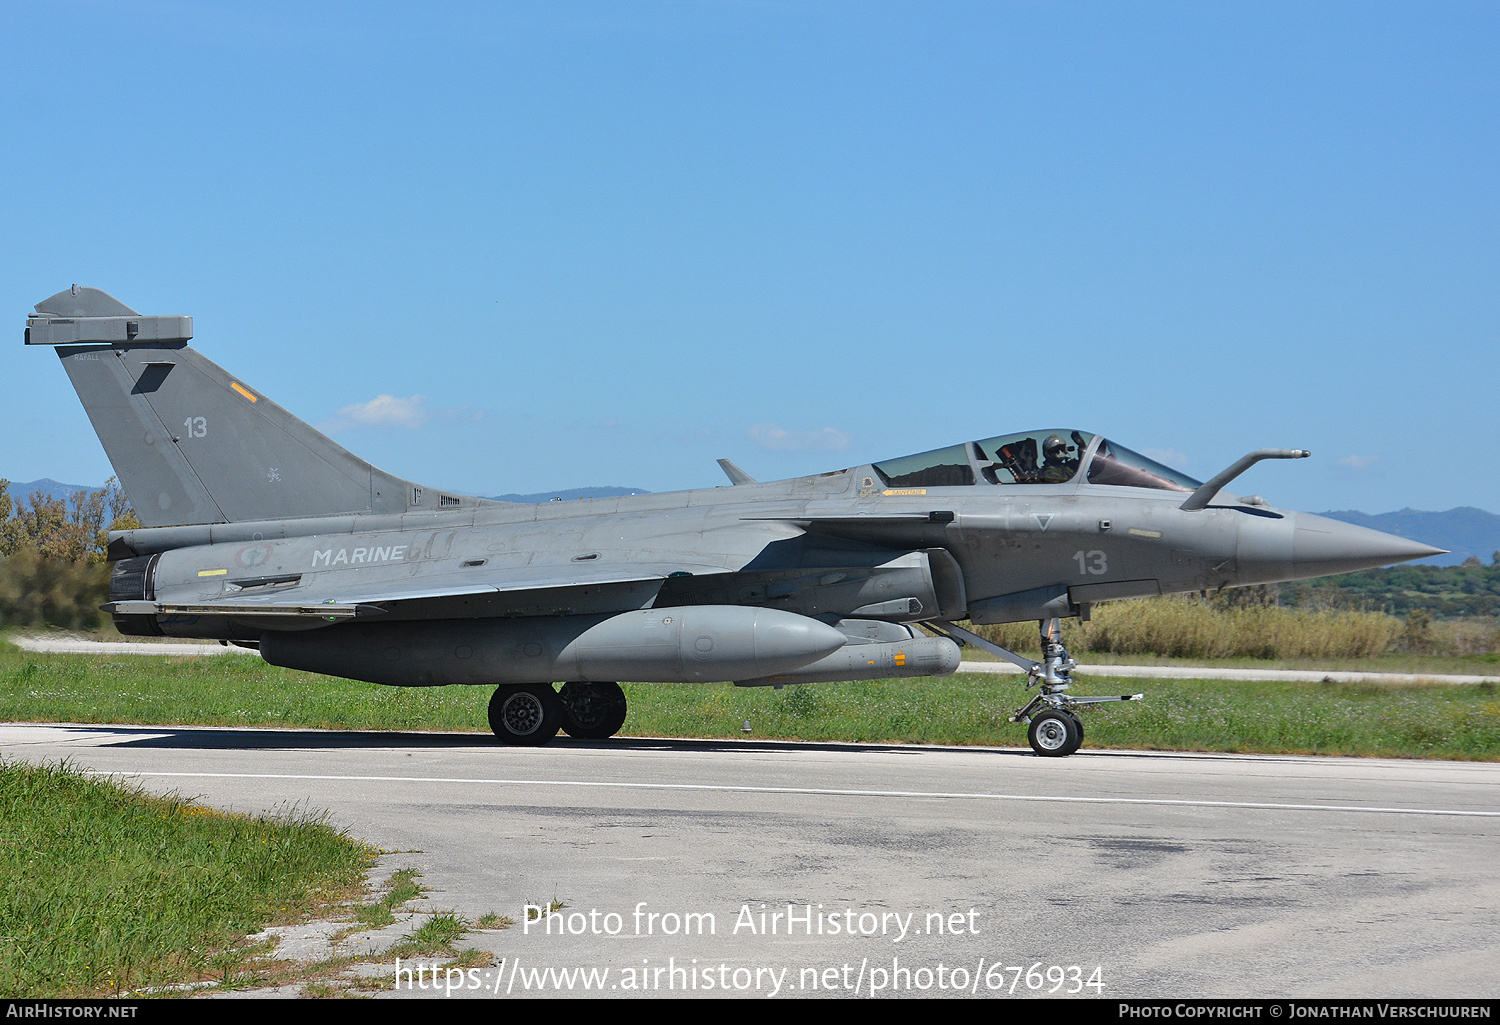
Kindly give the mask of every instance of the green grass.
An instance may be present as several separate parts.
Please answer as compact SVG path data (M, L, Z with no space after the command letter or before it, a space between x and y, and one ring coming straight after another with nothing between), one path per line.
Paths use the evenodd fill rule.
M1146 693L1146 701L1108 705L1085 714L1086 747L1475 759L1500 759L1500 700L1493 685L1423 687L1133 679L1116 682L1095 678L1074 685L1079 694ZM744 720L750 720L753 737L772 738L1003 745L1024 745L1026 727L1006 721L1023 699L1021 677L959 675L938 679L881 681L789 687L780 692L719 687L626 687L632 708L625 731L649 735L738 737Z
M1489 760L1500 759L1500 702L1494 685L1410 687L1363 684L1287 684L1258 682L1130 680L1121 690L1145 691L1147 701L1110 707L1086 717L1086 747ZM1089 693L1108 693L1104 687L1094 686Z
M183 657L30 654L0 643L0 721L44 721L251 726L290 726L361 729L459 729L484 727L489 692L479 688L390 688L271 667L254 654Z
M391 730L469 730L485 732L489 687L388 688L272 667L252 656L169 658L133 656L30 655L0 644L0 720L309 727ZM1384 686L1090 678L1075 686L1080 693L1147 693L1146 702L1111 705L1086 717L1088 747L1500 759L1500 705L1494 685ZM1024 745L1025 728L1006 719L1025 699L1021 677L961 674L946 678L819 684L775 690L724 685L624 684L631 710L623 735L719 738L745 737L740 727L749 720L752 738L1001 745Z
M393 910L422 895L424 889L414 881L418 876L416 869L406 868L395 872L379 900L353 907L354 920L362 926L370 928L379 928L394 924L397 920Z
M293 811L277 816L253 818L215 811L181 799L158 797L65 767L0 762L0 995L36 997L107 996L210 979L232 982L248 953L242 940L270 924L295 921L360 894L373 851L313 816Z
M406 936L398 940L388 948L384 955L410 958L425 955L445 954L453 957L457 952L454 945L469 929L468 923L461 917L451 912L440 912L431 915L419 926Z

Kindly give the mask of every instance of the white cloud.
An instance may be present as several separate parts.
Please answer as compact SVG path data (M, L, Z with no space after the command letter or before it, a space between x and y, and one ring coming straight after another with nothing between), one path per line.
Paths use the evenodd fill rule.
M830 427L808 431L789 431L775 424L758 424L749 429L747 433L751 440L761 447L773 451L787 452L806 451L839 451L849 448L853 440L849 435Z
M1364 469L1376 462L1378 457L1374 456L1361 456L1352 454L1337 460L1338 464L1347 468L1358 470Z
M330 434L357 428L374 427L415 429L421 427L432 418L432 413L425 408L425 395L415 395L409 398L399 398L385 393L367 402L344 406L336 414L318 425L319 430Z

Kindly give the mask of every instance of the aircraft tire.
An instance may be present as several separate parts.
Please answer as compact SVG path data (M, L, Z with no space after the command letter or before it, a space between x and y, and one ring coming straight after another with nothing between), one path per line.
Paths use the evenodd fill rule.
M558 695L562 710L562 728L571 738L587 740L604 740L614 735L623 725L627 712L627 699L619 685L612 682L564 683Z
M490 700L488 717L492 730L501 742L515 746L540 746L555 737L561 726L563 718L561 703L550 685L544 684L499 686Z
M1043 757L1064 757L1073 753L1079 748L1082 740L1081 723L1073 716L1065 712L1048 710L1032 718L1028 731L1028 740L1035 753Z

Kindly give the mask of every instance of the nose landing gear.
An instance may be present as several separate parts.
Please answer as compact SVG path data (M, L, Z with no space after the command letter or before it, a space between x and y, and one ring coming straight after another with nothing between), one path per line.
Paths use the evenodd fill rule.
M1085 707L1107 702L1141 700L1144 694L1090 697L1078 697L1068 693L1073 682L1072 671L1078 667L1061 642L1060 621L1056 618L1039 621L1043 656L1043 661L1039 663L1018 655L971 632L947 622L927 624L961 645L971 644L1026 669L1029 680L1027 690L1037 686L1038 691L1029 702L1010 717L1010 722L1029 722L1028 740L1035 753L1043 757L1063 757L1078 751L1084 736L1084 728L1079 713Z

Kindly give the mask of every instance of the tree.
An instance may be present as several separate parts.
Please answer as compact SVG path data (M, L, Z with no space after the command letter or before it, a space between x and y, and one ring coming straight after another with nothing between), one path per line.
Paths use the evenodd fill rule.
M141 526L114 477L101 489L76 491L67 501L52 498L39 490L19 504L9 496L9 482L0 478L0 622L90 629L100 623L99 605L107 600L109 583L107 563L108 532Z
M15 504L9 493L9 481L0 477L0 556L9 556L24 546L24 535L19 521L13 517Z
M16 503L9 495L9 482L0 478L0 557L32 550L43 558L98 563L107 561L108 531L137 528L141 525L116 479L112 476L102 489L76 491L67 501L52 498L42 491L33 492L23 503Z

